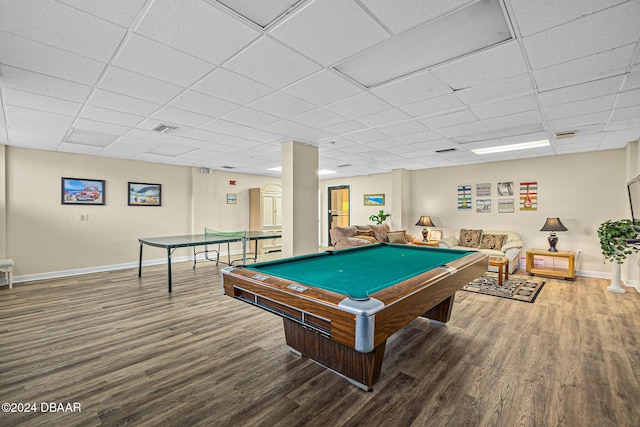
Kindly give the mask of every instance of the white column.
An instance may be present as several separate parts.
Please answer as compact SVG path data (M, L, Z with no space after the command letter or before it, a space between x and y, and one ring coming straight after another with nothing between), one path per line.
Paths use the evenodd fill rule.
M292 141L282 144L282 256L287 257L318 252L318 228L319 224L318 211L318 148Z

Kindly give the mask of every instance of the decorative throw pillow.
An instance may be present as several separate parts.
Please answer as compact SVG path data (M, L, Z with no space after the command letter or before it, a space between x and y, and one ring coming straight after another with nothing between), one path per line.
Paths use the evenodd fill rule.
M371 243L378 243L375 237L366 235L357 235L352 238L354 238L364 240L365 240Z
M479 249L495 249L500 250L504 244L505 240L506 240L507 236L502 234L483 234Z
M389 243L402 244L407 244L406 233L405 229L400 231L391 231L387 233L387 238L388 236Z
M364 236L375 237L373 230L357 230L356 235L359 236Z
M477 248L480 244L482 234L482 230L461 229L460 234L460 245L464 247L468 247Z

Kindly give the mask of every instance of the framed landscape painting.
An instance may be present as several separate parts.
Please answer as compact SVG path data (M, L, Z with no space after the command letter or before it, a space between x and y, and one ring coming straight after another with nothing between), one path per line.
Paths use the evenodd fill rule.
M61 180L61 203L64 205L105 205L105 181L101 180L63 177L62 177Z
M128 182L128 206L161 206L161 184L138 183L134 182Z
M384 206L385 204L385 194L365 194L364 197L364 206Z

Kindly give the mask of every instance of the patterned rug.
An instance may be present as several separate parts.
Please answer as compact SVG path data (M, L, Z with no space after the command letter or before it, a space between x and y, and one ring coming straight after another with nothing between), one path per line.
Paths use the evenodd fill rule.
M497 273L488 272L463 287L462 290L505 298L531 303L533 303L545 284L545 282L532 277L518 277L510 276L509 279L504 281L502 286L498 286Z

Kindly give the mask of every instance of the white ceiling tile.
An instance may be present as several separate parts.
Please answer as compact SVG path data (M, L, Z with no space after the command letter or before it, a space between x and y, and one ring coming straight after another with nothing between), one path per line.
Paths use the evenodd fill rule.
M454 139L459 142L458 138L468 136L474 136L482 133L487 131L489 128L479 121L474 121L476 122L472 122L444 128L438 128L438 133L445 137L449 138Z
M2 63L8 65L88 85L93 85L99 78L105 67L104 63L39 43L21 38L0 30L0 56Z
M343 137L346 139L360 143L366 143L381 140L388 139L389 137L388 135L378 131L374 129L369 129L358 132L352 133Z
M214 132L201 129L193 129L181 134L185 138L196 139L202 141L213 143L221 142L229 139L229 135L221 133Z
M37 110L17 106L7 105L6 108L6 121L11 127L15 121L15 119L26 120L33 122L62 126L69 126L73 123L74 117L72 116Z
M282 121L275 123L264 128L264 130L278 134L290 136L288 140L294 138L290 135L303 135L313 131L313 128L304 125L287 120L282 120Z
M416 134L422 132L424 132L428 130L424 125L416 121L412 121L408 122L392 125L378 128L381 132L390 136L396 137L400 137L404 135Z
M540 124L542 127L542 117L539 110L533 110L529 111L483 120L483 124L490 130L506 129L529 124Z
M443 137L437 133L430 130L425 131L412 134L404 135L397 138L411 144L426 142L427 141L439 140Z
M357 119L392 108L391 105L368 93L362 93L328 105L327 108L337 113L347 117Z
M387 0L362 0L362 3L372 12L389 28L395 33L400 33L424 23L432 20L469 2L468 0L431 0L426 2L422 0L394 0L392 3Z
M91 90L90 86L72 82L54 77L36 73L6 65L0 65L0 71L2 78L2 82L5 87L67 100L78 102L84 102L87 98Z
M194 147L185 146L173 143L165 143L148 151L149 153L154 154L164 155L171 156L177 156L194 150Z
M524 38L523 42L532 66L534 70L546 67L593 54L617 47L638 42L637 32L627 30L631 28L636 28L640 19L640 1L629 1L618 6L582 18L552 29ZM548 48L553 45L553 49Z
M184 88L153 78L120 68L111 66L107 71L99 86L106 90L141 99L157 103L166 103L175 97L184 90Z
M329 66L388 38L389 34L369 15L354 2L348 2L341 0L327 0L322 2L313 2L292 15L271 32L273 36L325 66Z
M242 105L249 103L273 91L270 87L230 71L223 68L218 68L191 88L194 90Z
M350 120L330 126L321 129L329 133L336 134L344 134L361 130L368 128L361 123L353 120Z
M66 139L67 142L86 145L90 146L103 147L108 145L112 143L117 137L116 135L84 130L80 129L73 129Z
M624 86L623 90L628 90L640 88L640 66L635 66L631 73L627 75L627 79Z
M371 92L395 106L401 106L423 100L441 96L452 92L452 89L438 81L430 72L425 71L401 79L395 80L390 83L382 85L372 89Z
M303 113L314 108L314 105L305 101L282 92L274 92L260 99L249 104L249 107L284 118L286 118Z
M472 113L467 110L464 110L456 112L437 116L426 118L419 121L432 129L435 129L453 126L455 125L473 122L477 121L477 119Z
M213 120L213 118L199 114L167 106L162 108L152 115L151 118L155 119L163 123L175 124L194 128L199 127Z
M507 78L483 85L455 91L455 95L467 104L474 104L511 97L533 93L533 87L530 78L528 74L523 74L516 76Z
M640 117L640 105L631 107L616 109L612 115L610 121L626 120L633 119Z
M188 90L184 92L168 104L170 106L212 117L219 117L236 109L239 108L239 105L217 98L213 97L197 92Z
M600 130L604 130L604 124L609 116L609 112L598 112L580 116L563 118L552 120L546 120L550 131L559 131L578 130L582 133L585 133L583 127L591 125L596 125Z
M130 131L132 127L101 122L93 120L85 119L78 119L74 125L74 129L79 129L91 131L101 133L113 135L123 135Z
M131 25L147 0L110 0L106 2L102 0L56 0L58 1L109 21L124 27L128 27Z
M4 30L26 38L70 51L83 56L104 62L109 60L121 42L125 34L124 29L62 4L48 0L3 0L2 11L0 15L0 27Z
M465 105L453 94L449 94L402 106L399 108L414 117L439 114L464 109Z
M281 120L281 118L270 114L255 110L251 108L242 107L222 116L222 119L247 126L258 128L264 127Z
M309 126L314 126L324 128L336 124L345 122L347 120L345 117L323 108L317 108L292 117L289 119Z
M315 104L321 106L337 101L362 92L362 90L354 84L328 70L324 69L316 73L282 89L282 91Z
M98 155L102 151L104 147L100 146L95 146L75 143L63 142L59 146L57 151L70 153L90 155Z
M597 97L617 93L623 81L623 76L615 76L610 78L606 78L590 82L568 86L553 90L539 92L539 96L540 102L543 107L548 107Z
M253 129L250 127L235 123L224 120L219 119L202 126L202 129L207 130L218 133L233 136L241 136L251 131Z
M34 110L46 111L69 116L75 116L80 110L82 104L75 102L18 90L10 89L3 90L3 97L7 105L17 106L27 108Z
M545 108L543 113L548 120L558 119L568 117L574 117L580 115L584 115L597 112L609 111L611 110L616 99L616 95L609 95L601 97L587 99L585 100L577 101L551 107Z
M612 120L608 122L604 129L606 131L623 130L635 128L640 128L640 116L633 118L629 118L621 120ZM638 111L637 107L635 111Z
M159 108L160 105L108 91L97 89L90 99L89 104L104 108L128 113L141 116L148 116Z
M145 117L130 114L88 105L84 107L82 112L79 118L82 118L116 124L128 127L134 127L140 123Z
M133 34L123 47L113 63L117 66L167 82L184 87L190 86L214 68L212 64L172 48L138 35Z
M631 90L627 91L621 93L619 98L616 104L616 108L623 108L632 107L640 105L640 88L635 90Z
M154 143L166 142L175 138L176 138L176 134L166 133L162 133L149 130L155 127L149 124L148 129L141 128L145 122L144 120L137 128L132 129L126 133L125 137L134 140L146 140L156 142Z
M433 69L431 73L455 90L481 85L517 75L526 73L527 69L517 41L511 41L482 51Z
M321 69L318 65L296 52L267 37L264 37L234 57L225 64L226 68L274 88L279 89L313 73Z
M381 112L375 113L371 115L360 118L359 121L370 126L374 127L407 120L412 117L398 109L394 108L394 109L385 110Z
M255 129L243 135L243 137L247 139L251 139L260 142L267 143L271 143L282 140L282 136L274 133L269 132L259 129Z
M625 73L630 60L633 56L635 47L634 45L629 45L606 51L600 53L535 71L533 72L538 88L543 91L569 85L587 82L617 75L621 75Z
M488 103L476 105L472 105L470 109L476 116L482 120L497 117L538 109L538 104L534 95L525 95L525 96Z
M620 3L626 0L590 0L568 1L559 2L555 0L537 0L533 2L529 0L510 0L520 32L524 36L539 32L574 20Z
M55 150L68 130L68 126L61 126L53 124L16 119L12 119L11 125L8 129L9 138L12 145L41 149Z
M260 35L258 31L233 18L228 14L202 1L177 2L173 0L155 0L136 29L136 32L167 45L183 51L214 64L220 64L231 56L238 50Z

